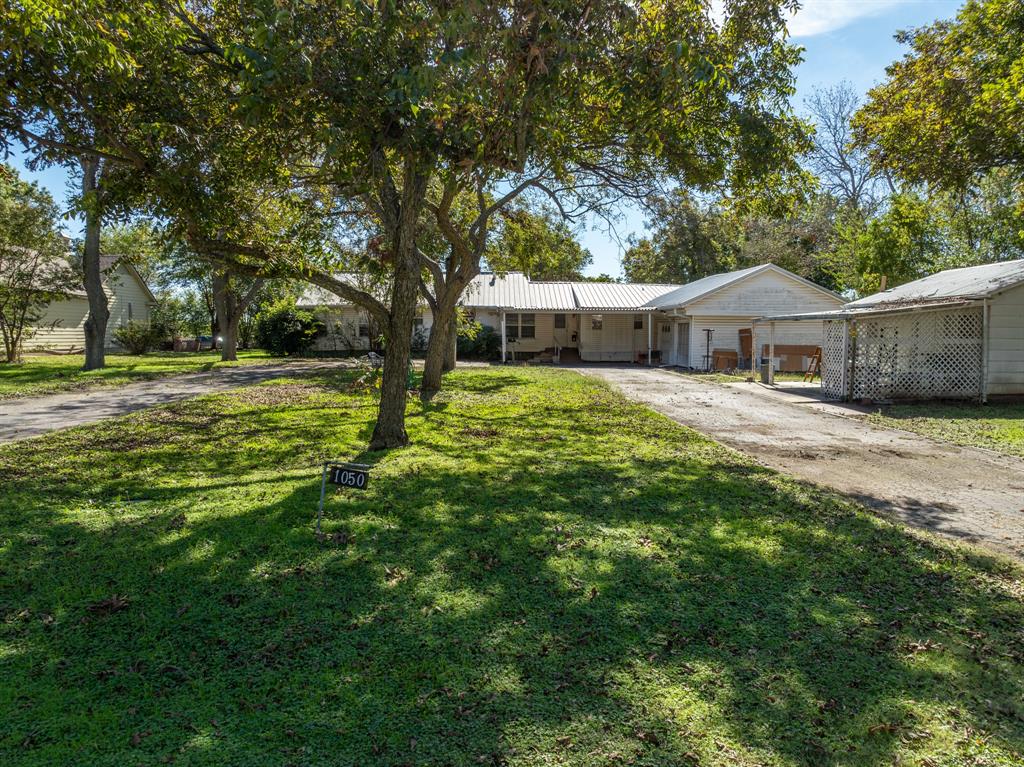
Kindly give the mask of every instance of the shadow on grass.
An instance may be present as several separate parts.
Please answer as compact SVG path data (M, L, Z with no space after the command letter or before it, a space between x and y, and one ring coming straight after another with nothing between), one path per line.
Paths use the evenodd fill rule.
M1019 602L1003 585L998 567L909 536L664 424L639 436L659 449L646 451L611 445L625 425L612 419L615 403L601 390L581 408L552 401L529 423L517 409L487 414L454 402L444 412L414 407L409 417L419 445L395 458L361 454L380 465L368 493L332 496L322 542L311 535L318 493L317 450L356 448L374 413L371 400L217 412L215 449L200 453L172 440L196 434L196 423L172 422L98 493L92 477L62 474L9 476L0 571L3 628L1 757L8 764L152 762L169 756L193 764L482 764L887 764L929 738L968 754L979 732L1000 758L1024 748ZM220 461L232 439L253 440L271 432L277 446ZM530 384L515 376L492 391ZM231 464L238 481L215 481ZM471 377L467 392L488 391Z

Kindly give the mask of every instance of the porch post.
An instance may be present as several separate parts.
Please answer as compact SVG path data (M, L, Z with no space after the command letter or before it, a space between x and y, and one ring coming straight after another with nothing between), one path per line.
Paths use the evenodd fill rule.
M507 352L506 348L507 344L506 325L506 315L503 309L500 316L501 318L501 360L503 364L506 362L507 356Z
M774 385L774 367L775 345L775 322L771 321L769 324L770 329L769 338L769 385Z
M652 313L648 311L647 320L648 329L647 360L648 367L652 365L653 337L652 317Z

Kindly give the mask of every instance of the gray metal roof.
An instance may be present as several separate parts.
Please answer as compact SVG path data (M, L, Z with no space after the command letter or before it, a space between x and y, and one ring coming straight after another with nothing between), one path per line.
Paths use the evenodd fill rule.
M963 299L984 298L1020 284L1024 284L1024 259L1020 260L947 270L929 276L846 304L846 308L851 309L884 305L917 305L923 302L933 302L944 299Z
M479 275L467 286L462 298L462 303L467 306L486 308L501 308L513 310L542 311L575 311L576 305L571 282L532 282L522 273L513 272L503 275L486 273Z
M637 284L586 282L573 282L571 287L575 295L578 309L588 311L639 311L648 306L653 299L678 288L678 285L666 284Z

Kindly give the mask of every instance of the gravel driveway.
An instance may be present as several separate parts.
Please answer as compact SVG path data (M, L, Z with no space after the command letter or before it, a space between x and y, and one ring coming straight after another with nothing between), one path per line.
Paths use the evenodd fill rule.
M631 398L787 474L831 488L909 524L982 545L1024 560L1024 461L978 449L955 446L910 433L873 426L858 418L856 409L836 403L825 403L814 397L781 392L754 384L723 384L703 381L668 371L635 367L581 367L578 371L607 380Z
M95 389L68 392L29 398L0 401L0 444L37 436L51 431L90 423L142 409L206 394L255 384L272 378L354 364L350 359L300 360L270 364L248 365L220 368L204 372L185 374L153 380Z

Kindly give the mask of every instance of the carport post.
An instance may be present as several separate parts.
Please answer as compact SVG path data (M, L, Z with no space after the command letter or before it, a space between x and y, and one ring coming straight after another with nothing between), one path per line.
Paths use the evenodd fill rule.
M648 366L652 365L653 336L652 333L653 329L652 324L652 313L649 312L647 316L648 333L647 356L647 362Z
M769 368L768 381L769 385L774 385L774 368L775 346L775 322L771 321L769 324L770 331L769 336Z
M506 326L506 315L503 309L500 316L501 320L501 359L503 365L506 361L506 347L507 343Z
M751 350L750 367L751 377L756 378L756 361L759 355L756 353L757 347L756 340L756 330L757 320L752 319L751 324Z

